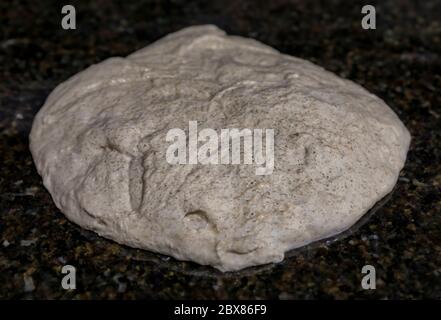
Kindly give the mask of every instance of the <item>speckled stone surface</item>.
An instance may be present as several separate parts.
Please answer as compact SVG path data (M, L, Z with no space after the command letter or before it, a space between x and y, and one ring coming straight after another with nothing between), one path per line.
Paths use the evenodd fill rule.
M77 11L77 31L61 30L61 4L55 1L1 1L0 9L0 299L28 299L197 298L255 298L306 299L317 298L394 299L441 298L441 94L441 1L370 1L377 7L377 31L365 31L360 28L361 4L353 1L268 1L260 5L254 2L158 1L100 1L89 3L73 1ZM323 242L293 253L281 263L224 274L213 269L155 254L122 246L99 237L72 224L57 210L36 171L28 147L28 136L32 120L47 95L57 84L91 64L112 56L128 54L169 33L190 25L213 23L230 33L254 38L276 48L282 52L310 60L341 76L353 80L380 97L397 113L410 131L413 138L406 165L394 191L360 226L338 241ZM67 292L61 288L61 267L67 263L77 267L77 290ZM366 264L374 265L377 271L377 290L366 291L361 288L361 268Z

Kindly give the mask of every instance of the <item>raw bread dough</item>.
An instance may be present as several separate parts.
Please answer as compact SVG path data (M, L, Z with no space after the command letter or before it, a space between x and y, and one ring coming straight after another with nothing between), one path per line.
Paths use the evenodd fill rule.
M227 35L216 26L193 26L172 34L124 58L110 58L75 75L55 89L35 118L30 136L30 148L37 168L56 205L70 220L105 237L130 246L154 251L228 271L282 260L286 251L339 233L350 227L379 200L392 190L405 161L411 137L395 113L380 99L353 82L341 78L307 61L283 54L255 40ZM172 128L187 128L189 121L197 121L200 128L272 128L275 132L275 166L272 175L256 175L254 165L171 165L165 160L167 131Z

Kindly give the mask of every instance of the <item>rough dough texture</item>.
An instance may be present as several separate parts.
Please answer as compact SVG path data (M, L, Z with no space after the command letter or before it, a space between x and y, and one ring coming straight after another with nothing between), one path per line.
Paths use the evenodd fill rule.
M72 221L105 237L130 246L154 251L228 271L282 260L286 251L339 233L350 227L379 200L392 190L405 161L410 139L409 133L396 115L382 100L350 81L342 79L307 61L283 54L254 40L228 35L214 26L195 26L176 32L124 58L110 58L75 75L55 89L35 118L30 136L30 146L36 166L57 207ZM273 128L275 132L275 166L272 175L256 175L254 165L171 165L165 159L167 131L172 128L188 128L188 122L197 120L200 128Z

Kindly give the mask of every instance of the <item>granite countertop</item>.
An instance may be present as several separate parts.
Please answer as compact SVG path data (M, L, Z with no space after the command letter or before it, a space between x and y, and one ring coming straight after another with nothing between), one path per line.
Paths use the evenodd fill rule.
M65 31L60 26L62 6L58 1L0 1L0 299L13 299L212 298L250 299L259 298L357 298L405 299L412 298L441 298L441 94L441 1L369 1L377 8L377 30L363 30L360 26L362 4L355 1L267 1L260 3L253 1L92 1L71 1L77 12L77 29ZM406 165L392 194L358 226L337 241L325 241L293 252L282 263L247 269L236 273L223 274L211 268L119 245L82 229L70 222L57 210L34 167L28 147L28 136L33 118L48 94L57 84L90 65L112 56L124 56L169 33L190 25L213 23L230 33L255 38L286 53L307 59L360 84L383 99L399 116L411 132L412 142ZM61 288L61 267L67 263L77 268L77 290L67 291ZM368 263L376 267L377 290L363 290L361 286L361 268Z

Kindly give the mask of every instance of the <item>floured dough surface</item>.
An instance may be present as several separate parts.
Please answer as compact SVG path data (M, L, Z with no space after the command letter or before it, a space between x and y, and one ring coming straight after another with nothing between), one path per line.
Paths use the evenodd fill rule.
M36 166L57 207L72 221L105 237L130 246L167 254L182 260L190 260L226 271L282 260L286 251L341 232L350 227L379 200L392 190L405 161L411 136L396 115L382 100L350 81L342 79L307 61L283 54L254 40L227 35L214 26L196 26L171 34L125 58L112 58L92 66L59 85L50 95L34 121L30 138L30 146ZM275 133L275 161L273 174L257 176L253 165L171 165L166 160L166 133L173 128L187 128L189 121L198 121L199 128L273 128Z

